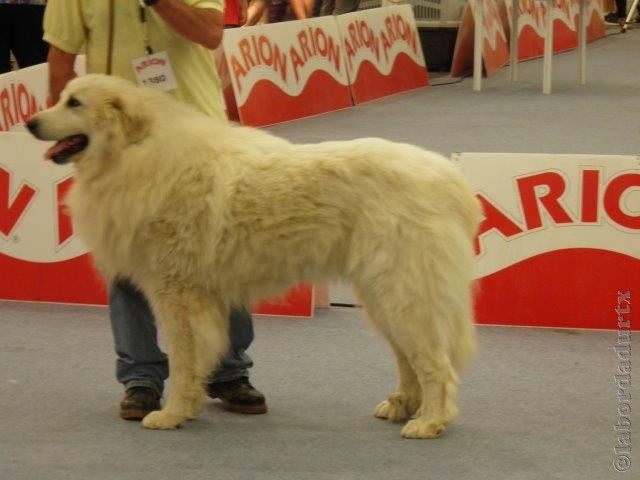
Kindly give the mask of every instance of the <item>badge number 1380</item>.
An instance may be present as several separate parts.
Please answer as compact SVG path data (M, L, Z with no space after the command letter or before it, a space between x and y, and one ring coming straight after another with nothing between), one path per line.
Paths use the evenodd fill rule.
M168 56L166 52L159 52L154 54L137 58L132 61L133 70L139 85L157 88L166 91L174 90L177 86L174 74Z

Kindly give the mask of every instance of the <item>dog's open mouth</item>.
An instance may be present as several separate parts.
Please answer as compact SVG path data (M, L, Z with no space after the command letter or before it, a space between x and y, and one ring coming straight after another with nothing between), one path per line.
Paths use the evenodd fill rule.
M84 150L89 145L89 140L87 136L82 134L78 134L67 137L60 140L45 153L45 158L50 159L57 164L65 164L70 160L72 156Z

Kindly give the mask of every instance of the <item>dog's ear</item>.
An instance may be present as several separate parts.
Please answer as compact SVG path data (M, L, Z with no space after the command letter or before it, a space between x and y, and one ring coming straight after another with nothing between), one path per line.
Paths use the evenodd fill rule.
M110 100L109 104L121 125L126 136L129 142L136 143L144 139L149 133L150 127L148 119L144 116L144 108L140 108L125 102L123 98L116 96Z

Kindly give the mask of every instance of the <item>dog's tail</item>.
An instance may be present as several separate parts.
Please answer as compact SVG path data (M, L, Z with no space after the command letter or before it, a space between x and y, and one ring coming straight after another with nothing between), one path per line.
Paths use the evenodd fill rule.
M465 182L463 182L460 187L460 196L459 213L470 241L473 242L478 231L479 225L482 218L482 208L480 202L473 193L470 186Z
M450 352L452 365L458 372L466 370L476 350L476 339L474 321L474 300L477 293L478 283L473 280L473 272L475 261L474 257L473 244L482 216L481 203L476 199L467 183L462 181L460 187L458 214L461 222L461 226L466 235L466 245L460 247L464 258L459 259L468 276L467 280L468 290L459 293L469 299L459 311L455 324L455 340L451 344Z
M454 340L451 344L450 359L452 365L457 372L463 372L467 370L468 366L476 351L476 338L472 312L469 312L467 316L458 319Z

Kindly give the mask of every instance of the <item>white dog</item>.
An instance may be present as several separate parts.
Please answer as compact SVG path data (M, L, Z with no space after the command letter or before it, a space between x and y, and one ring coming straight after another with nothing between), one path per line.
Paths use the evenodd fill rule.
M472 241L480 216L479 205L455 166L443 157L413 146L373 138L297 146L263 131L215 121L154 90L141 88L121 79L88 74L70 82L56 106L35 116L27 125L37 138L58 141L46 154L57 163L73 162L77 180L67 200L77 229L107 281L128 278L144 292L162 325L168 345L171 391L164 409L147 414L141 426L153 429L172 429L198 414L204 403L203 381L227 350L229 308L273 295L297 283L339 278L352 283L374 325L388 341L397 359L399 380L396 391L376 407L375 416L393 421L409 420L401 435L412 438L436 438L457 415L456 399L459 370L466 366L474 349L471 284L473 255Z

